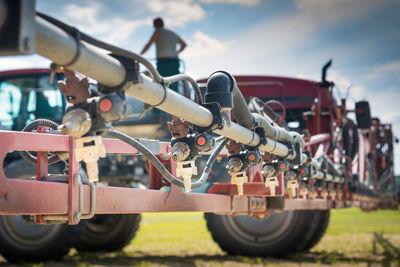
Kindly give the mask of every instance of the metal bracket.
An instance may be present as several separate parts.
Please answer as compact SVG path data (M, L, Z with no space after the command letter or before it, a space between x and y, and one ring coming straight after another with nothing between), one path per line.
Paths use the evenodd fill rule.
M289 151L289 155L295 153L295 157L288 161L292 164L295 165L301 165L301 160L302 152L299 143L295 143L294 146L295 147L288 146L291 147Z
M265 197L249 197L249 208L248 215L251 216L258 216L262 218L267 214L267 202Z
M212 102L208 103L203 103L202 106L210 111L213 117L213 120L210 126L206 127L200 127L195 125L193 129L200 133L204 132L211 131L218 129L222 129L223 127L223 121L221 111L221 107L219 103L215 102Z
M140 67L139 69L139 64L137 61L133 61L133 60L125 57L113 54L109 55L113 57L120 61L121 63L124 67L126 72L124 81L120 84L117 86L113 87L109 87L105 85L101 84L98 84L98 89L101 93L105 94L113 92L117 92L122 91L125 86L128 82L137 83L141 82L143 80L142 79L139 73Z
M78 223L82 219L88 219L92 218L95 214L96 206L96 187L94 183L86 179L82 180L80 174L76 174L74 177L74 181L79 187L79 197L78 212L74 212L73 216L74 222ZM48 223L57 223L64 222L68 221L68 215L42 215L41 218L44 221ZM90 191L90 210L88 214L83 214L83 206L84 199L83 184L89 185ZM57 182L68 182L64 179L62 180L57 180ZM45 179L46 181L50 181L55 182L55 180Z
M259 136L260 140L260 142L255 146L250 146L246 145L246 148L252 150L253 150L257 148L262 145L266 145L268 143L267 140L265 129L261 127L256 127L253 134L255 133Z

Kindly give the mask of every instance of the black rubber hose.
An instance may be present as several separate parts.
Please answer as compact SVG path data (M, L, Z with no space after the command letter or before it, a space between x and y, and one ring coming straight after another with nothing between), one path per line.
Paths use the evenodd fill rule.
M151 162L164 178L169 182L180 187L184 187L183 181L178 179L171 174L166 168L158 159L154 154L138 141L118 131L113 130L103 133L104 137L116 138L130 145L136 149L149 159ZM193 189L201 187L207 180L216 158L219 153L225 145L227 140L226 138L221 142L220 142L215 150L211 155L206 163L206 166L200 178L196 181L192 182L191 186Z
M232 91L234 106L232 110L233 115L238 124L248 129L254 129L255 125L254 118L251 113L245 100L241 92L237 86L235 86Z
M25 126L22 130L22 132L31 132L34 130L38 129L39 126L48 127L54 130L56 130L59 125L56 123L50 120L44 119L38 119L34 121L33 121ZM37 157L33 155L28 151L20 151L20 154L23 159L33 165L37 165ZM48 159L48 164L50 165L56 163L60 161L60 159L56 153L55 155L51 155Z

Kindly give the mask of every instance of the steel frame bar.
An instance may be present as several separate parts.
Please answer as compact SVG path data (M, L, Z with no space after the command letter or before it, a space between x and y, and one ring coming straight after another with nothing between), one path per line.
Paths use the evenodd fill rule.
M73 137L42 133L32 133L5 131L0 131L2 149L0 151L1 163L8 152L18 150L36 150L41 152L39 159L47 155L47 151L62 151L69 152L69 172L68 183L47 182L41 179L33 180L12 179L5 177L1 168L0 175L0 214L29 214L36 215L36 221L42 224L41 215L68 215L68 224L76 224L79 220L78 214L87 214L90 209L90 193L89 186L83 184L83 191L82 210L79 210L79 188L74 177L79 171L79 165L74 156L74 141ZM171 185L169 191L159 190L162 186L156 181L162 178L154 168L150 167L152 173L150 185L157 190L101 186L96 186L96 214L123 213L168 212L186 212L191 211L239 214L252 212L249 202L251 197L270 197L269 189L265 187L263 181L255 181L262 177L258 172L262 169L255 166L251 172L250 182L244 185L244 196L236 196L236 186L229 184L215 184L208 193L184 193L181 188ZM307 209L328 209L334 207L345 207L355 203L350 202L351 195L344 194L342 200L336 197L335 201L328 199L286 199L284 210ZM119 140L109 139L103 139L107 153L138 153L135 149ZM47 173L47 168L43 168L48 158L39 161L37 177L42 179ZM170 147L168 143L158 142L160 158L170 152ZM170 161L172 175L175 173L175 162ZM284 196L283 187L276 189L280 196ZM364 204L374 207L374 203ZM347 204L342 204L344 199Z

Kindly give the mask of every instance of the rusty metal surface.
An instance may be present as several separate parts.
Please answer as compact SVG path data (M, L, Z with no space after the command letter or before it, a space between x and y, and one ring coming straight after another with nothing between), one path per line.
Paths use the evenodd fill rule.
M235 156L239 155L240 152L242 148L242 144L238 142L234 141L236 140L229 139L228 143L226 144L226 148L231 156Z
M65 81L58 81L58 86L61 92L65 97L68 103L75 104L73 105L80 104L86 102L89 97L91 97L89 89L89 82L87 78L78 77L75 72L65 68L64 67Z
M172 122L167 122L167 125L168 129L173 137L178 139L183 138L189 133L189 122L175 116L172 116Z

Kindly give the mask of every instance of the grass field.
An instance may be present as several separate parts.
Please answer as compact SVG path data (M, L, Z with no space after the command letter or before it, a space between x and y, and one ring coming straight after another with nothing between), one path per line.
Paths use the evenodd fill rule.
M53 262L43 263L35 266L171 266L261 266L265 265L278 266L315 266L322 265L361 266L400 266L400 260L392 253L385 251L379 244L374 254L373 249L374 232L383 233L385 238L393 245L398 248L400 247L400 211L381 211L368 213L355 209L331 210L331 219L327 232L320 243L312 249L310 253L294 255L285 259L261 258L252 258L226 255L212 239L207 230L203 215L199 213L187 213L147 214L143 215L142 222L136 237L124 251L104 254L96 253L78 253L74 250L61 262L57 263Z

